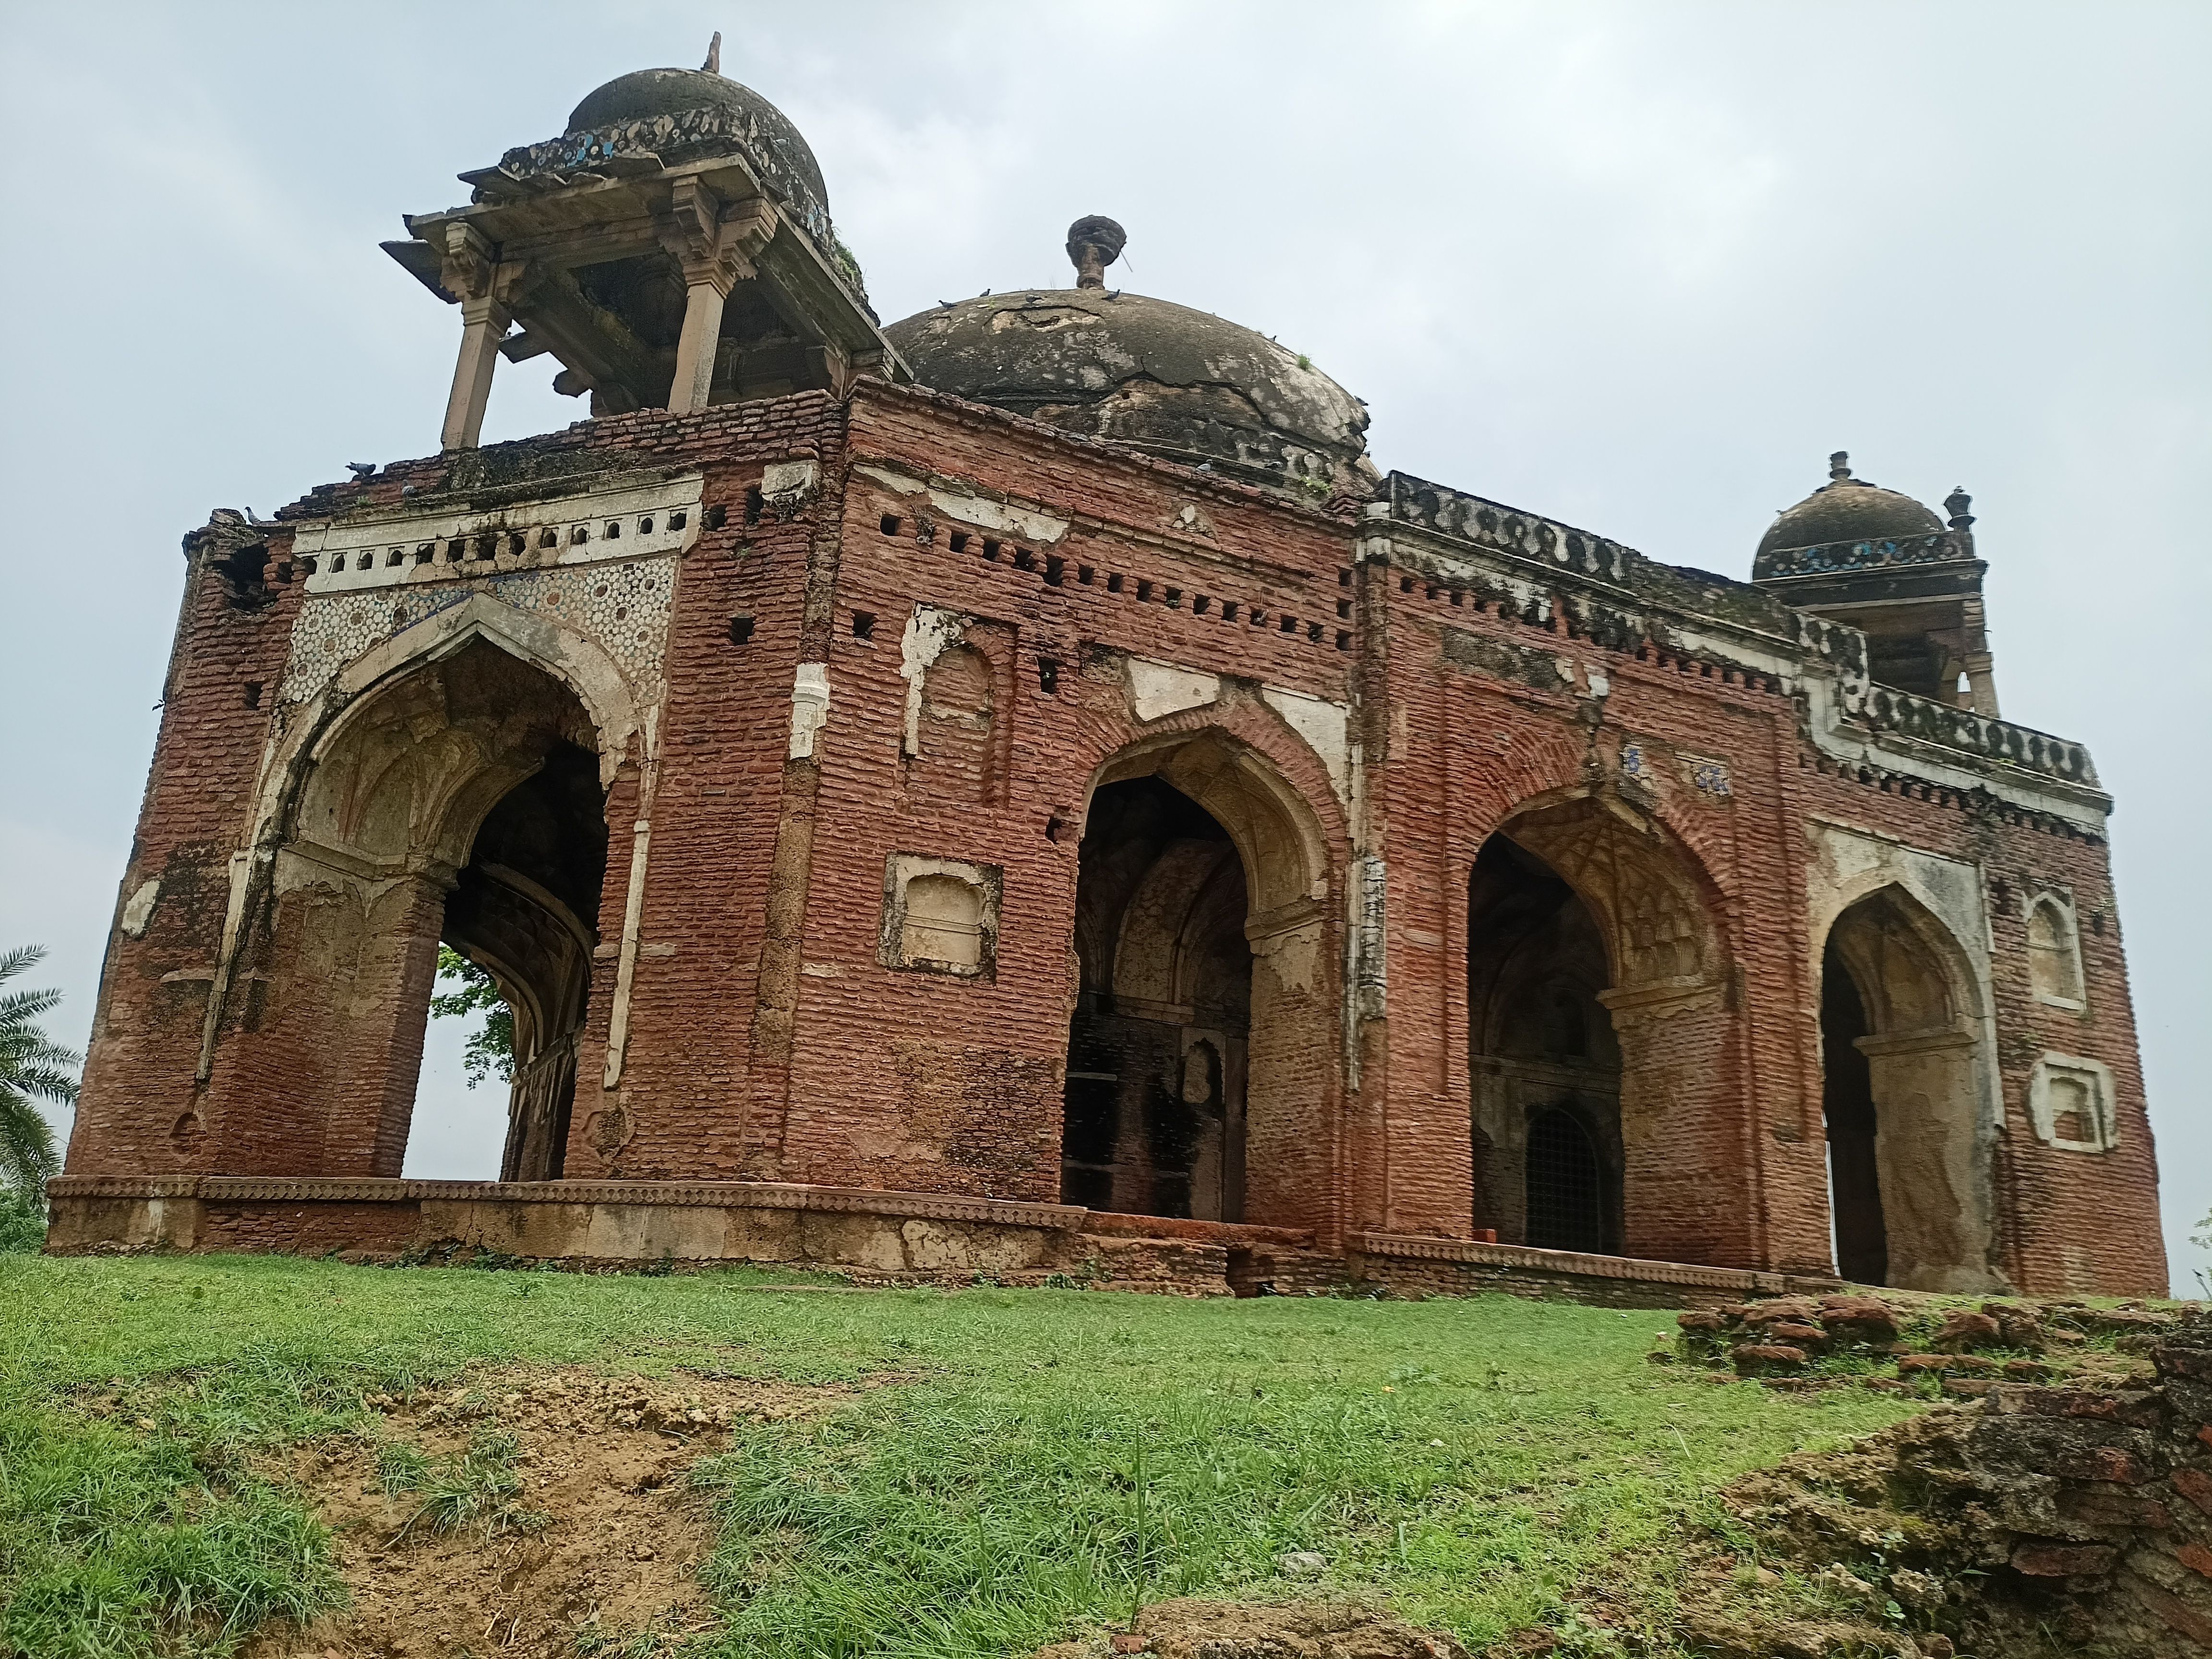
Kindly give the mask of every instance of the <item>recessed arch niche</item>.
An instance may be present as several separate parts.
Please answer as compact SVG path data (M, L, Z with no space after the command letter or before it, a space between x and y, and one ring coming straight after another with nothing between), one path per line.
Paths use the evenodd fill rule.
M1849 1279L1923 1291L1970 1292L2002 1283L1994 1268L1992 1133L1984 1121L1982 1007L1976 981L1963 950L1935 915L1902 886L1890 884L1860 897L1838 915L1822 949L1820 1005L1824 1122L1827 1139L1832 1223L1838 1271Z
M1071 1022L1063 1135L1063 1198L1096 1209L1314 1226L1330 1159L1326 1133L1338 1030L1323 904L1327 889L1320 838L1309 812L1264 760L1227 738L1207 734L1127 750L1100 769L1092 787L1079 853L1074 949L1078 997Z

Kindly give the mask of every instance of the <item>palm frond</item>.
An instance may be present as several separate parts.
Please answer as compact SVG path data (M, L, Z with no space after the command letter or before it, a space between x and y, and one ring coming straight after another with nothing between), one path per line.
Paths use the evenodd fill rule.
M10 993L0 996L0 1027L28 1021L45 1014L58 1005L62 999L59 990L47 989Z
M71 1106L77 1099L82 1059L76 1053L54 1042L36 1023L61 1002L61 993L49 988L0 994L0 1182L33 1196L58 1164L52 1129L33 1102L36 1099ZM23 946L0 952L0 983L14 977L45 957L43 946Z
M27 1098L12 1088L0 1084L0 1181L27 1198L35 1198L60 1164L52 1127Z
M4 1086L30 1096L42 1097L58 1103L75 1105L79 1091L79 1079L70 1072L50 1066L29 1066L10 1070L6 1075Z
M0 982L3 982L45 957L46 947L39 945L27 945L0 952Z

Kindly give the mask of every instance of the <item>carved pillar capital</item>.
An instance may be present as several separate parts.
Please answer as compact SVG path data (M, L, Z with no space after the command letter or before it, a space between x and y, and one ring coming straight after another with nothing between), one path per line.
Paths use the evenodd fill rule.
M731 207L695 178L676 180L668 210L658 217L655 228L659 242L680 267L688 289L710 285L724 298L738 281L755 275L753 261L774 234L776 227L775 209L764 199L755 198Z

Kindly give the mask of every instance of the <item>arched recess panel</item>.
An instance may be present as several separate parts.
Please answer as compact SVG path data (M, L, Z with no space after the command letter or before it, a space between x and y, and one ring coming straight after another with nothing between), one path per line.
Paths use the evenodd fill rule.
M1071 1037L1065 1128L1064 1190L1072 1202L1319 1229L1334 1224L1337 1173L1334 1128L1341 1041L1335 960L1341 946L1328 919L1325 850L1312 814L1256 752L1209 732L1146 744L1112 758L1095 777L1080 856L1075 943L1080 986ZM1103 1021L1125 1034L1148 1024L1144 1060L1118 1059Z
M1629 1255L1724 1266L1760 1266L1760 1243L1753 1230L1756 1153L1723 939L1707 885L1688 854L1659 823L1619 799L1580 796L1524 811L1508 821L1500 833L1572 889L1602 939L1607 978L1594 996L1608 1015L1618 1082L1618 1249ZM1601 1131L1615 1119L1584 1118Z
M1109 785L1095 793L1080 848L1078 893L1079 1001L1071 1024L1063 1149L1063 1200L1103 1210L1232 1221L1243 1218L1244 1091L1251 1009L1252 954L1243 932L1248 907L1243 864L1224 829L1194 801L1155 776Z
M1610 981L1607 952L1595 918L1571 886L1535 855L1501 834L1486 842L1474 866L1468 915L1468 1006L1477 1229L1495 1228L1503 1241L1607 1253L1621 1249L1620 1057L1609 1015L1598 997ZM1571 1228L1557 1206L1543 1208L1564 1158L1562 1123L1571 1126L1587 1157L1586 1205ZM1581 1243L1559 1243L1569 1232Z
M1839 1272L1881 1270L1881 1284L1930 1291L1972 1291L2002 1283L1994 1267L1994 1129L1983 1109L1985 1057L1978 994L1963 951L1936 917L1901 888L1892 885L1863 896L1838 915L1823 952L1823 1098L1829 1113L1831 1180ZM1849 980L1849 995L1832 987L1838 973ZM1879 1224L1879 1249L1867 1236Z
M410 669L345 711L319 742L283 817L240 1030L220 1050L211 1085L222 1167L248 1173L392 1176L401 1171L441 939L489 969L516 1012L518 1063L506 1174L538 1179L557 1172L562 1126L588 986L606 843L598 733L576 695L550 674L482 640Z

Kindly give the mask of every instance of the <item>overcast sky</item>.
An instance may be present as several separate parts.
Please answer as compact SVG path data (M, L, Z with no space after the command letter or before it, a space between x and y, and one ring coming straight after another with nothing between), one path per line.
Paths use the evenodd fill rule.
M4 76L15 147L0 191L15 257L0 471L12 532L0 617L0 941L48 944L44 978L68 994L55 1034L81 1043L150 750L182 569L177 538L219 504L268 512L356 459L383 462L434 449L459 324L377 248L399 217L466 199L453 173L557 131L585 91L634 67L696 64L719 27L725 69L790 114L820 157L836 220L885 319L986 289L1065 283L1064 228L1080 214L1110 213L1131 233L1117 281L1276 334L1370 402L1377 461L1584 526L1666 560L1741 577L1770 515L1823 480L1827 453L1848 448L1861 476L1933 501L1960 483L1973 493L2004 714L2088 744L2119 806L2112 837L2179 1286L2210 1263L2184 1237L2212 1205L2208 880L2206 464L2212 456L2212 5L2108 0L2094 3L640 3L130 6L6 7ZM503 1102L460 1090L450 1032L435 1042L410 1173L491 1174ZM579 417L544 359L500 370L486 441L532 434Z

